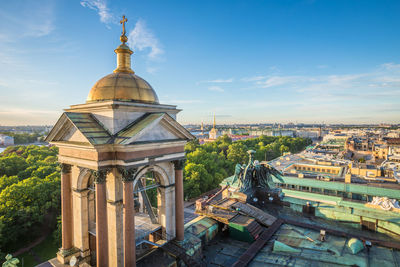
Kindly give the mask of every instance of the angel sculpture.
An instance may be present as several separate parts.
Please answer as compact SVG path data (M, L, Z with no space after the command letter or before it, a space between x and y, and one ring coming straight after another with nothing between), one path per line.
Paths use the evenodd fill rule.
M248 194L252 194L256 190L263 190L267 191L272 190L276 190L276 186L271 177L274 176L278 179L283 182L280 172L274 168L268 165L261 164L256 160L254 160L254 154L257 152L253 150L248 150L249 157L249 161L247 165L243 164L244 165L238 164L235 167L235 176L233 182L238 181L239 187L238 185L239 191Z

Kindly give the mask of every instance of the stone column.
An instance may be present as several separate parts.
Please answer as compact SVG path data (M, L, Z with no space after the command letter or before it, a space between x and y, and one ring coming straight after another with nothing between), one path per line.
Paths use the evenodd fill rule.
M107 213L108 223L109 261L109 267L118 267L123 266L124 262L123 233L123 186L120 173L117 170L117 168L113 168L107 176L107 182L106 180L107 190Z
M106 187L105 183L108 170L102 169L94 172L95 179L96 201L96 254L97 266L101 267L108 266L108 233L107 216L106 193Z
M62 247L60 252L66 257L69 253L68 253L72 248L73 235L72 228L72 211L71 188L71 165L65 164L61 164L61 197L62 219Z
M136 266L136 254L135 231L135 227L134 218L135 214L133 190L133 183L137 169L134 168L130 169L124 169L120 168L119 170L122 175L123 187L123 197L124 219L123 235L124 243L124 266L127 267Z
M176 160L178 161L174 161L175 173L175 207L176 229L176 240L181 241L185 240L184 239L184 203L183 180L183 172L184 160Z
M159 218L159 222L163 229L163 233L167 234L163 237L169 241L176 237L176 228L175 205L175 185L165 187L159 187L158 189L160 193L160 197L158 199Z
M89 189L73 189L73 196L74 218L74 222L73 226L74 230L74 247L79 248L81 253L80 254L82 259L86 258L90 255L89 242L89 223L88 202L89 204L88 197Z

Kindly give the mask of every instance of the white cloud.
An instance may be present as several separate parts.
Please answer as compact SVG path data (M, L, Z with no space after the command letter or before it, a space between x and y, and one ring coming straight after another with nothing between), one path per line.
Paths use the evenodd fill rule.
M259 75L261 76L255 76L242 78L241 80L244 82L253 82L262 80L267 78L267 76L263 76Z
M158 40L151 30L148 29L144 20L139 19L136 24L133 30L129 33L128 40L129 45L134 49L141 51L149 50L148 57L153 60L158 59L164 52Z
M84 7L86 7L90 9L95 10L98 14L100 18L100 21L106 24L110 23L114 21L114 15L112 14L107 6L106 0L83 0L79 3Z
M256 81L256 84L264 88L274 87L279 86L290 84L295 84L309 79L309 78L302 76L271 76L273 77L269 77L265 80L264 81L260 80Z
M223 92L224 92L224 89L219 86L212 86L208 87L208 90L212 91Z
M400 64L396 64L396 63L391 62L389 63L385 63L381 65L381 67L387 70L400 70Z
M203 81L203 83L231 83L235 80L232 78L228 79L218 79L206 81Z

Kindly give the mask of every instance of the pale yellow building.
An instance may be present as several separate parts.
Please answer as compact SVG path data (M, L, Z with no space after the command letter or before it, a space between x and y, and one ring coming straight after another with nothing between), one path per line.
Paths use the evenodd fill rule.
M212 140L216 140L218 137L218 130L216 128L216 121L215 116L214 114L213 127L210 131L209 134L209 139Z

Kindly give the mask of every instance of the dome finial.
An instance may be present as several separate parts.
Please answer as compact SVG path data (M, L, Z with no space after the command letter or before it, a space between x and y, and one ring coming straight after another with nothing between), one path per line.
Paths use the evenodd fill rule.
M134 53L130 49L126 43L128 40L127 36L126 38L126 33L125 24L128 20L125 16L124 14L120 23L121 25L122 23L122 33L120 37L122 44L121 44L114 50L117 55L117 68L113 71L115 72L134 73L134 72L131 68L131 54Z
M120 37L120 39L122 43L126 43L128 40L128 38L126 36L125 24L128 20L125 16L124 14L122 17L122 21L121 19L120 24L122 24L122 29L123 29L122 33Z

